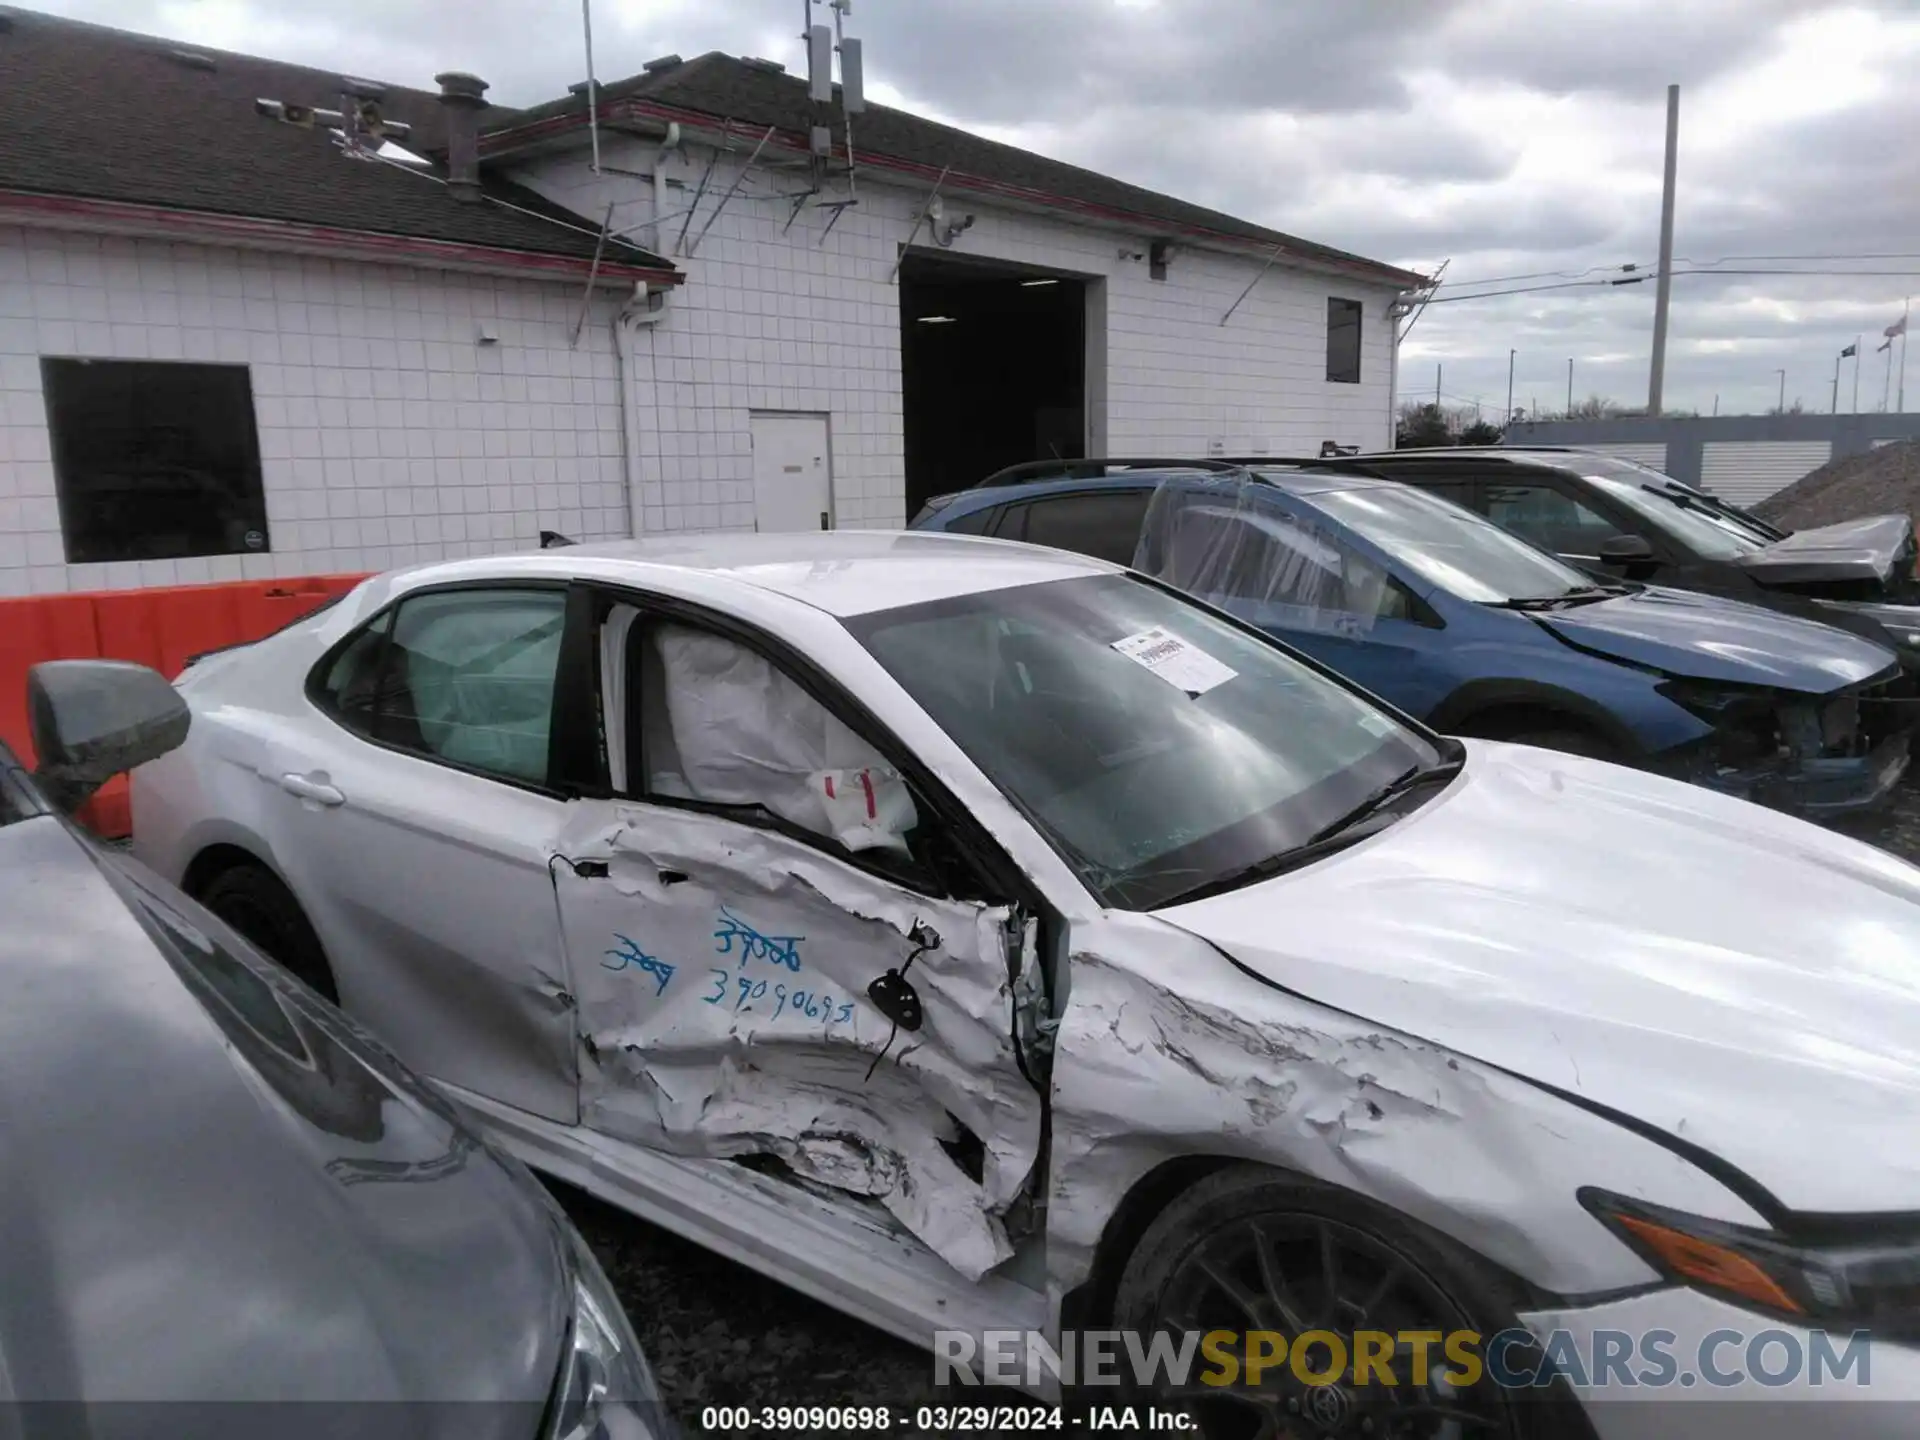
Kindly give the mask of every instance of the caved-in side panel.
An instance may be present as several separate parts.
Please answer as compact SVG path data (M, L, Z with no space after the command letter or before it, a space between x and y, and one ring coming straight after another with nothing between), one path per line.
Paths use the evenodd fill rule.
M1548 1291L1564 1295L1597 1293L1652 1281L1654 1273L1581 1208L1575 1193L1585 1183L1739 1223L1760 1218L1721 1185L1671 1151L1518 1079L1399 1032L1304 1001L1241 971L1209 946L1146 917L1116 915L1075 926L1066 1012L1056 1038L1048 1219L1049 1275L1055 1301L1087 1277L1104 1228L1126 1191L1158 1165L1180 1156L1222 1156L1274 1165L1367 1195L1437 1229Z
M1008 910L920 897L784 836L714 817L659 807L611 803L588 806L563 842L555 874L580 1012L583 1124L603 1133L687 1156L772 1155L805 1179L876 1200L958 1272L975 1279L1011 1256L1003 1215L1031 1175L1038 1149L1042 1103L1014 1056ZM872 981L903 968L923 1011L920 1029L897 1028L867 997ZM915 929L938 939L916 956Z

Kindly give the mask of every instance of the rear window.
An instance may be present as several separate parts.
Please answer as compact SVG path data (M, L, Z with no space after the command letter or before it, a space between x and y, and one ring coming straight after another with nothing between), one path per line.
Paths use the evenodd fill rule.
M1131 565L1152 490L1127 488L1083 492L1038 499L1026 506L1025 527L1020 538L1028 543L1054 547L1124 565Z
M999 507L986 506L951 520L942 527L949 532L976 535L985 535L999 512Z

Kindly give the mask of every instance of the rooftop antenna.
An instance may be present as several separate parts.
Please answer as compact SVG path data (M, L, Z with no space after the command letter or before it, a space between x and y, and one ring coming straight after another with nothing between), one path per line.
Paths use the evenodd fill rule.
M834 54L839 54L839 116L845 138L847 198L823 203L820 208L833 211L818 241L823 244L841 215L858 202L852 117L865 110L862 41L845 35L845 21L851 10L851 0L803 0L804 21L802 37L807 53L809 97L819 117L834 101ZM830 169L833 148L831 119L826 124L813 123L808 143L813 180L809 189L798 197L788 224L798 217L807 200L818 193ZM832 27L814 22L814 5L826 2L833 15Z
M338 133L337 144L348 157L360 159L376 156L384 141L406 139L412 132L409 124L385 118L378 103L386 96L384 86L345 77L340 82L339 109L328 109L263 98L255 99L256 114L304 129L324 128Z
M582 10L587 76L587 103L591 144L591 171L596 175L601 172L600 146L597 125L597 82L595 76L592 41L591 0L582 0Z

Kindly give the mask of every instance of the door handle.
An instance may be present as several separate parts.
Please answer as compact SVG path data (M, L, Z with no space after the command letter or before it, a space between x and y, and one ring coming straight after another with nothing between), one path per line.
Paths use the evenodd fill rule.
M341 791L330 784L313 780L295 773L288 773L279 776L279 784L284 791L303 800L330 807L344 804L345 796Z

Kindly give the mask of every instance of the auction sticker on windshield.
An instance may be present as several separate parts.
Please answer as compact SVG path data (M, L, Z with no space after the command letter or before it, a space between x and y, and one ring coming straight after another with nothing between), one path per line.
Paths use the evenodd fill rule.
M1113 649L1188 694L1198 696L1236 677L1238 672L1162 627L1154 627L1111 643Z

